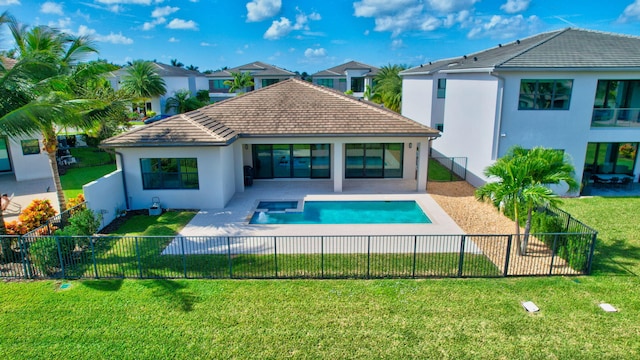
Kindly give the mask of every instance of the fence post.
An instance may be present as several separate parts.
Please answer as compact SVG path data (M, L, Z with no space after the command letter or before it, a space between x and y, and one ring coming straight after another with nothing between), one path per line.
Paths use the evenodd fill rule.
M557 249L557 245L558 235L560 235L556 233L554 236L554 240L552 250L552 255L550 264L549 275L552 275L552 272L555 258Z
M458 277L462 277L463 272L464 252L466 237L466 235L461 235L460 251L459 258L458 273Z
M185 280L187 277L188 279L187 272L186 257L184 243L184 236L180 236L181 244L182 255L183 261L183 270Z
M453 180L454 175L453 177L454 172L453 174L454 163L454 159L453 157L449 160L451 160L450 169L449 168L450 172L450 181L454 181Z
M142 278L142 268L140 254L139 248L138 237L136 237L138 236L134 237L135 243L136 252L136 256L138 264L138 277L141 278Z
M589 254L587 268L587 275L591 274L591 270L593 257L594 254L597 237L597 232L594 232L592 235L592 241Z
M229 275L229 278L233 278L232 267L231 249L230 246L230 238L231 237L227 236L228 254Z
M567 215L567 221L565 226L565 230L563 231L568 232L571 220L572 220L572 218L571 214L567 213L568 217Z
M412 278L415 278L416 267L417 245L417 235L414 235L414 246L413 259Z
M324 279L324 236L321 236L321 278Z
M61 268L62 274L62 278L65 278L65 269L63 260L62 251L60 244L60 238L58 237L54 237L54 238L56 241L57 246L58 250L58 254Z
M92 256L92 260L94 269L95 278L97 279L99 278L97 266L97 263L95 255L95 250L94 241L95 237L94 236L90 236L89 238L90 240L89 242L90 244Z
M370 277L370 236L368 236L367 249L367 279L371 278Z
M18 239L20 249L22 264L23 264L24 274L25 279L27 279L31 278L31 272L29 271L30 267L28 257L26 243L24 240L24 237L20 236Z
M503 277L507 277L508 275L508 270L510 261L510 257L512 242L513 235L511 233L509 236L508 234L508 239L506 252L505 265L503 275Z
M277 236L274 236L274 257L275 273L275 277L278 278L278 270L277 251Z

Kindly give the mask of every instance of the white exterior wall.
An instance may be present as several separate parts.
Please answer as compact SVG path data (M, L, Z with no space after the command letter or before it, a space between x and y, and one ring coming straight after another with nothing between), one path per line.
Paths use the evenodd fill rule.
M87 203L87 207L97 214L102 214L101 228L110 223L115 219L119 211L126 210L126 204L124 187L122 179L123 174L121 170L117 170L101 178L87 184L83 185L83 192Z
M150 205L153 197L159 197L163 208L192 209L202 209L223 208L235 191L235 174L233 166L233 150L221 147L166 147L162 148L122 148L117 150L123 155L124 163L117 166L124 171L131 209L144 209ZM159 189L147 190L143 189L140 159L145 158L193 158L197 158L198 166L199 189Z
M8 139L9 153L11 164L15 177L16 181L20 181L40 179L52 178L53 174L47 153L43 151L42 136L40 135L34 135L16 139L10 138ZM35 139L36 137L39 141L40 149L40 154L23 155L21 140Z
M290 78L295 77L293 76L266 76L254 75L254 90L256 90L262 88L262 80L265 79L278 79L279 82L283 81Z
M451 74L447 75L447 83L446 98L444 110L444 130L441 137L433 141L432 146L438 153L448 157L467 157L468 180L473 186L478 186L484 183L482 174L485 167L492 163L492 153L498 89L498 79L487 74ZM481 178L476 180L475 176Z
M433 127L432 122L433 104L436 99L433 89L433 78L429 75L418 75L408 76L402 77L402 105L401 114L406 117L410 118L422 124Z

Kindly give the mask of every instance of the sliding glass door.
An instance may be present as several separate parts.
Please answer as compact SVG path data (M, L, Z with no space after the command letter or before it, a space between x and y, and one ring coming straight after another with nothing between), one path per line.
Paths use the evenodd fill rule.
M261 144L259 145L253 145L253 160L255 172L255 177L259 179L284 178L330 178L330 144Z
M345 144L346 153L345 162L345 178L402 178L403 150L403 143L368 143L366 144Z

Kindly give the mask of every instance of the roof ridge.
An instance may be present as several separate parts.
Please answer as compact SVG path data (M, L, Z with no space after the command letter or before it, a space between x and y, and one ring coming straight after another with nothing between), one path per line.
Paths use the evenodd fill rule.
M583 28L569 28L566 30L570 30L579 31L593 33L607 35L619 37L629 38L633 39L640 40L640 36L638 35L624 34L607 31L595 30Z
M185 120L191 124L202 130L210 136L216 140L220 140L221 137L219 135L212 131L208 128L183 113L184 114L179 114L181 119ZM215 120L217 123L234 132L235 132L235 130L230 128L224 124L217 120ZM200 111L196 110L192 112L198 112ZM209 117L208 114L207 117Z
M552 35L549 37L542 40L535 44L534 44L501 62L493 65L495 66L493 67L498 67L506 63L507 62L512 60L519 56L523 55L524 53L528 52L537 47L549 41L570 30L572 29L570 28L566 28L561 30L557 30L556 29L557 33ZM535 35L533 36L538 36L543 34L537 34L539 35ZM550 34L554 32L553 31L548 33ZM520 40L515 40L518 41Z

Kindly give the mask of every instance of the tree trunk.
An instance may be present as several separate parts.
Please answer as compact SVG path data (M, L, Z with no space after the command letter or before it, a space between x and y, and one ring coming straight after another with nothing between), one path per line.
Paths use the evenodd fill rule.
M516 232L517 250L518 255L523 255L522 251L521 242L519 221L518 202L514 200L514 216L516 229L515 230Z
M526 255L527 248L530 234L532 219L532 215L533 207L529 206L527 213L527 217L524 232L524 236L522 246L523 247L521 253L524 255Z
M53 177L55 187L58 198L58 203L60 208L60 212L66 211L66 201L64 193L61 184L59 172L57 163L56 159L56 155L55 151L48 154L49 159L51 166Z

